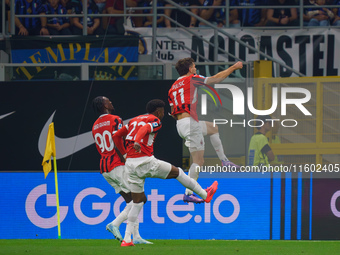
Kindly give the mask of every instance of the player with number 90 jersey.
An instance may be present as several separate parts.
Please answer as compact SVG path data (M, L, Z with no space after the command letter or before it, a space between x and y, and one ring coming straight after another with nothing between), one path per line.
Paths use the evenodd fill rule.
M158 132L162 126L160 119L150 113L145 115L141 115L134 118L126 125L115 134L113 138L116 142L116 139L125 136L126 144L126 151L122 143L118 139L116 144L119 151L123 154L127 153L127 158L135 158L147 156L152 156L154 153L153 148L153 144ZM137 153L134 147L134 142L139 143L141 147L141 151Z
M115 132L122 128L123 124L122 120L119 116L108 114L102 114L96 121L93 126L92 130L92 134L96 143L96 147L101 156L100 165L100 169L101 173L105 172L109 172L116 167L124 164L120 159L114 147L114 143L112 137Z
M190 114L193 119L198 120L196 109L197 103L197 86L202 86L206 81L206 77L200 75L192 74L193 75L179 77L169 90L168 95L168 100L170 105L173 109L171 115L175 116L177 114L186 112Z

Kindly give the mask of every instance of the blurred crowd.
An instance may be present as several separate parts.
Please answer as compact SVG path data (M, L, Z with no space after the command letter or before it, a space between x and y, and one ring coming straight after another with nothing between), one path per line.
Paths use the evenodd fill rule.
M164 14L157 17L157 27L177 27L181 25L185 27L207 27L208 22L220 27L258 27L268 26L272 27L279 26L300 26L300 15L303 15L303 26L340 26L340 0L304 0L303 13L299 13L299 0L230 0L229 6L228 20L226 16L226 0L172 0L177 4L187 8L188 13L178 8L169 8L174 6L162 0L157 0L158 14ZM58 14L58 17L15 17L15 34L23 36L32 35L82 35L84 22L82 16L68 17L63 17L64 14L83 14L83 3L86 3L88 15L105 14L110 14L113 16L88 16L86 30L88 35L101 35L105 33L110 34L121 35L125 33L123 16L114 16L118 14L124 14L124 7L128 13L141 14L152 14L152 0L125 0L126 7L123 0L15 0L15 15L22 15ZM134 27L152 27L153 16L133 16L129 19ZM7 28L10 33L10 0L1 0L0 2L5 1ZM339 5L339 8L327 8L323 5ZM195 14L207 22L201 22L190 13ZM253 8L253 6L267 6L270 8ZM144 7L135 9L132 7ZM227 19L229 24L225 23Z

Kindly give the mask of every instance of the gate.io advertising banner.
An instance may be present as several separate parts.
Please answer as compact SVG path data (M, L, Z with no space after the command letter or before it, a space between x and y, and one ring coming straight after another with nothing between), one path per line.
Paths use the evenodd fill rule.
M149 239L219 239L232 240L236 239L247 240L265 239L298 240L324 240L339 239L340 212L339 207L340 187L336 180L328 179L303 180L272 178L229 178L225 174L201 174L198 182L204 187L210 186L214 180L218 180L220 186L210 204L187 204L183 202L184 187L177 180L146 179L145 192L148 200L139 216L140 232L143 237ZM36 173L0 173L0 177L3 183L0 187L0 239L49 239L58 237L54 177L53 171L44 179L43 171ZM114 190L98 172L58 172L61 235L62 239L109 239L114 237L104 228L125 208L125 202L119 194L115 194ZM123 223L119 229L123 235L127 224ZM305 188L300 190L298 182Z
M145 191L148 201L144 206L139 217L141 236L148 239L268 239L270 230L270 179L219 179L219 188L210 204L185 204L182 199L185 188L177 180L146 179ZM57 238L57 220L54 181L54 175L52 171L45 180L42 170L40 173L1 173L0 177L3 184L0 188L1 207L0 214L0 239L32 239L41 238L46 239ZM119 194L115 194L114 190L99 173L86 173L58 173L61 234L62 239L108 239L113 238L112 234L105 230L106 225L112 221L124 208L125 204ZM198 181L204 187L210 186L214 180L213 178L203 178ZM123 235L126 225L124 222L119 229Z

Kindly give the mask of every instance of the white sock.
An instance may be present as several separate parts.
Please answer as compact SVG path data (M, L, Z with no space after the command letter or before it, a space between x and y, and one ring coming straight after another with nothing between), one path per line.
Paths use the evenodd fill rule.
M207 197L207 193L197 182L197 181L192 178L191 178L185 174L181 168L179 168L179 174L177 178L176 179L185 187L191 190L200 196L201 198L206 199Z
M133 232L133 239L141 239L141 237L139 231L139 221L137 217L137 221L136 219Z
M197 181L199 174L199 165L195 163L192 163L189 169L188 176L193 179ZM188 189L186 189L185 192L186 195L191 195L193 193L192 190Z
M216 153L220 160L228 161L228 159L224 153L224 151L222 143L220 138L219 133L216 133L212 135L211 134L210 139L211 143L216 152Z
M127 223L126 228L124 239L124 240L126 243L130 243L131 241L131 235L133 231L134 227L134 222L130 222L128 219Z
M130 243L131 241L131 236L133 233L135 225L135 223L138 218L138 216L144 204L144 202L140 202L142 203L133 203L132 207L128 215L128 219L125 233L124 240L126 243Z
M128 203L122 212L118 215L116 219L112 221L112 223L113 225L118 227L118 229L122 222L124 222L126 219L127 221L128 215L132 206L133 202L132 201Z

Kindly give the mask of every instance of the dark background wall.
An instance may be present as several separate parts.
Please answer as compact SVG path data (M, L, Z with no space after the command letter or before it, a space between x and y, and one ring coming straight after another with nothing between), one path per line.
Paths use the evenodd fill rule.
M163 99L166 103L166 112L170 111L167 99L167 93L173 81L79 81L56 81L40 82L16 82L0 83L0 116L13 112L15 113L0 119L0 170L10 171L15 170L26 170L41 171L42 156L38 148L38 142L41 131L51 115L55 112L53 120L55 127L55 135L60 138L70 138L91 131L93 124L97 117L92 108L92 99L100 95L110 98L116 110L115 114L121 116L123 120L129 119L138 115L146 113L145 106L148 101L156 98ZM163 127L157 137L154 147L156 157L178 166L182 165L182 142L176 131L175 120L166 114L163 121ZM58 146L57 149L57 158L58 170L98 170L100 157L93 143L89 146L65 158L58 159ZM68 146L75 147L74 142ZM79 137L77 143L81 142Z

